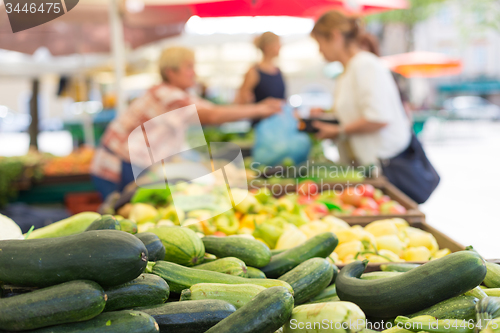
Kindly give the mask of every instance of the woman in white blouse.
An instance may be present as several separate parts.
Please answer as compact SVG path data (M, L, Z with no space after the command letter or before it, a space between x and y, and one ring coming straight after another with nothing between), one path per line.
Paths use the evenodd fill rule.
M319 131L317 136L322 139L336 139L342 162L351 164L352 160L359 165L379 164L379 160L388 160L402 153L408 148L411 138L410 124L404 110L396 84L388 68L373 54L362 50L357 42L362 34L360 25L357 19L347 17L338 11L329 11L319 18L314 27L311 34L318 43L320 51L328 62L339 61L344 65L344 73L337 79L334 95L334 111L341 125L335 125L318 122L313 124Z

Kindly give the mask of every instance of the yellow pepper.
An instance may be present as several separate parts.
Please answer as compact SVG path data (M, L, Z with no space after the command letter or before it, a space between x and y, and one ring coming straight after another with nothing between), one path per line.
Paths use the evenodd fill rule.
M334 251L338 256L339 260L345 261L346 256L351 255L355 256L358 252L362 252L364 251L364 247L362 242L358 240L353 241L338 245Z
M403 259L406 261L414 261L418 262L427 261L431 258L431 253L427 247L423 246L418 246L420 247L411 247L405 250L403 254Z
M337 253L336 252L332 252L328 258L326 259L329 259L332 263L336 265L341 264L342 264L342 262L339 258Z
M401 218L393 218L392 220L395 224L396 226L400 231L406 229L409 225L407 221Z
M337 232L337 231L350 229L350 228L349 224L339 218L336 217L331 215L327 215L321 219L322 222L328 225L329 225L329 227L328 231L335 233Z
M158 215L158 210L157 212L156 208L151 205L142 203L137 203L132 206L129 216L129 219L134 221L139 224L154 220L156 219Z
M351 242L357 240L359 240L359 237L357 232L351 228L350 229L340 230L339 230L334 234L338 237L339 241L339 244L342 244Z
M398 255L391 251L386 249L380 249L382 250L378 250L379 255L389 258L392 262L401 262L403 261Z
M363 227L359 226L360 225L356 225L351 228L351 230L357 235L358 239L359 240L360 240L364 243L366 251L367 250L374 250L376 246L376 238L371 234L364 230Z
M289 227L280 237L277 242L276 245L275 249L289 249L303 243L307 240L307 236L300 230L296 227L292 225L294 227Z
M308 239L313 237L321 233L329 231L328 230L328 225L320 221L315 221L308 223L301 226L299 228L306 236Z
M377 249L380 250L385 249L390 251L394 253L399 256L401 256L403 252L403 251L406 247L404 243L400 240L398 236L393 234L394 235L387 235L381 236L376 238Z
M244 215L240 221L240 228L246 228L254 230L255 229L255 225L258 225L265 221L268 217L266 214L246 214L248 215Z
M364 255L358 255L357 258L355 254L349 254L341 261L345 264L348 264L354 261L360 260L361 261L367 259Z
M430 250L431 254L435 254L439 249L439 247L435 238L432 234L416 228L411 228L412 230L408 234L409 242L408 247L415 247L424 246Z
M438 250L432 257L432 259L438 259L443 257L451 253L451 251L447 248L443 248L445 249Z
M366 259L368 259L370 263L382 263L391 262L388 259L378 255L374 254L366 254Z
M365 226L365 231L366 231L377 237L388 235L397 235L398 233L398 229L395 222L391 219L386 219L388 220L380 220L372 222Z

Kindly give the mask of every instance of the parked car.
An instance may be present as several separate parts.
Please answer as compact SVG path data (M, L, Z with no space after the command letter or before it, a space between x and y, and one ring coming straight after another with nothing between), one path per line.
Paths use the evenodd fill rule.
M458 96L445 100L444 105L444 109L451 117L459 119L476 120L493 120L500 121L500 107L479 96Z

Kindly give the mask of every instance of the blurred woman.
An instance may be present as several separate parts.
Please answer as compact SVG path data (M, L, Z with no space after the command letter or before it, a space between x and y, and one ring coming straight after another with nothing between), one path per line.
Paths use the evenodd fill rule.
M255 46L262 51L262 58L261 62L251 67L246 74L242 85L236 97L235 102L239 104L243 104L259 102L269 97L280 99L285 99L285 85L281 71L275 64L275 60L279 55L281 45L279 36L271 32L265 32L254 40ZM254 126L258 121L256 119Z
M194 104L201 124L216 124L243 119L258 119L267 117L281 110L281 101L274 99L266 99L257 104L241 105L229 105L223 106L215 105L190 93L190 89L195 85L194 54L192 50L182 47L173 47L163 51L159 63L159 68L163 83L149 89L144 95L134 100L126 111L111 122L101 140L101 145L97 150L91 168L94 184L104 198L113 191L120 191L134 179L129 153L129 136L134 130L150 120L165 113ZM166 149L170 146L179 146L184 140L184 119L178 118L176 123L170 122L165 125L165 130L156 137L157 142L151 142L148 131L149 147L156 147L161 146Z
M334 111L340 122L339 126L315 121L314 126L319 129L318 137L324 139L337 139L342 161L349 164L353 161L361 165L378 164L381 159L391 159L406 150L410 143L411 135L410 126L402 105L398 90L390 72L374 54L363 50L360 46L359 39L362 34L362 29L358 19L349 18L337 11L330 11L323 15L316 23L311 34L319 44L319 50L328 62L339 61L344 65L344 72L337 80L334 95Z

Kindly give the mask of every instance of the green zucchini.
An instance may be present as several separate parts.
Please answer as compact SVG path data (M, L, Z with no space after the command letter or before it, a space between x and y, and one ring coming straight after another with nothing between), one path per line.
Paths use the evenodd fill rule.
M333 251L338 243L338 239L332 232L326 232L313 237L302 244L295 247L272 257L270 263L261 269L268 278L276 278L284 274L297 266L301 263L309 259L316 257L327 258Z
M500 265L494 263L488 262L486 262L487 273L485 278L483 282L484 285L489 288L499 288L500 286Z
M263 243L256 240L235 236L224 237L208 236L201 238L207 252L213 254L219 258L231 257L235 257L244 261L246 265L259 268L268 264L271 257L270 249Z
M157 235L160 239L165 247L166 253L163 259L164 260L187 266L193 266L202 262L205 254L205 248L201 239L193 230L185 227L173 226L169 227L159 227L148 229L148 231Z
M464 296L471 296L481 299L488 297L488 296L483 290L483 289L478 286L465 293L464 292Z
M244 277L248 277L247 267L243 261L237 258L233 257L225 257L227 258L223 258L210 262L201 264L193 267L195 269L205 270L218 272L231 275Z
M98 230L121 230L121 228L120 224L114 216L110 215L103 215L87 227L85 231Z
M144 245L137 237L121 231L103 230L94 230L75 235L56 238L0 241L0 281L11 284L43 287L74 280L92 280L105 287L122 284L138 277L144 270L147 264L147 251Z
M273 256L279 254L288 250L289 249L272 249L271 251L271 255Z
M331 285L326 288L317 295L310 300L312 301L320 301L320 300L338 296L337 295L336 288L334 284L332 285Z
M148 251L148 260L153 261L164 260L165 255L166 251L164 246L161 240L156 234L148 232L136 233L135 236L141 240L145 246Z
M304 304L314 304L321 303L336 302L340 301L340 300L338 296L330 296L332 297L327 297L322 299L314 300L312 300Z
M359 279L366 267L368 261L356 261L345 266L340 272L336 280L337 294L341 300L354 302L369 316L380 318L394 317L400 314L404 315L417 312L449 298L457 296L479 285L483 280L486 274L486 267L482 257L472 251L460 251L429 262L421 266L394 277L375 280L363 280Z
M285 287L293 293L292 287L287 283L283 281L271 279L256 279L244 278L216 272L199 270L164 261L157 261L153 267L152 273L162 277L168 284L172 292L180 294L184 289L188 289L193 285L200 283L213 283L236 284L253 284L262 286L266 288L277 286Z
M398 275L402 274L402 272L390 271L373 271L375 272L371 272L362 274L360 278L364 280L372 280L385 278L398 276Z
M63 220L53 223L41 228L33 230L29 235L28 239L53 238L67 236L77 234L84 232L87 227L93 222L101 216L101 215L95 212L83 212L74 215Z
M431 316L425 315L411 318L401 316L397 316L395 320L396 326L403 327L408 330L414 332L445 333L449 332L458 333L473 333L475 326L473 322L461 322L457 320L443 319L437 319Z
M138 227L136 222L128 219L120 219L122 220L118 220L121 230L131 234L137 234L138 230Z
M86 321L66 324L44 328L32 331L29 332L33 333L123 333L127 332L140 333L152 333L159 332L159 327L153 317L143 312L127 310L121 310L123 311L105 312L92 319Z
M201 283L192 286L188 289L183 290L181 294L180 301L211 299L216 299L225 301L231 303L237 309L248 303L255 296L266 288L257 285L249 284L236 285L213 283Z
M266 276L262 271L258 269L253 267L248 267L247 265L247 273L249 278L258 278L265 279L266 277Z
M381 270L384 271L404 272L406 272L418 267L422 265L418 264L404 263L387 263L389 264L384 264L380 265Z
M500 317L500 298L496 297L486 297L486 298L479 300L476 305L476 317L478 326L487 326L489 321Z
M487 288L482 290L484 291L484 292L487 296L492 297L500 297L500 288Z
M429 315L434 317L438 319L455 319L468 321L476 319L476 305L478 301L477 297L467 296L458 296L443 301L436 304L423 310L422 310L407 316L410 318L413 318L419 316L425 315Z
M106 297L103 289L96 283L92 281L79 280L68 282L58 285L38 290L25 294L4 299L0 299L0 329L17 331L35 329L48 326L80 321L87 320L99 315L103 310L105 306Z
M313 258L304 262L277 279L289 283L293 289L294 293L294 301L295 305L299 305L318 295L320 293L329 285L333 277L333 265L327 259L319 258Z
M161 333L199 333L204 332L232 314L236 311L235 307L230 303L220 300L198 300L194 301L172 302L150 307L143 307L134 309L148 314L153 317L158 324Z
M124 309L129 309L134 307L147 306L165 303L168 298L170 293L168 284L163 279L156 275L152 274L141 274L138 278L123 284L105 289L106 294L108 298L104 311L112 311Z
M294 300L292 295L288 289L281 287L272 287L261 292L245 305L210 329L205 333L273 333L286 323L291 316L294 305Z

